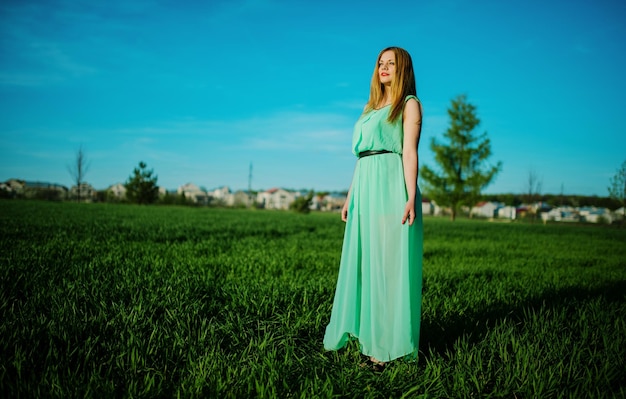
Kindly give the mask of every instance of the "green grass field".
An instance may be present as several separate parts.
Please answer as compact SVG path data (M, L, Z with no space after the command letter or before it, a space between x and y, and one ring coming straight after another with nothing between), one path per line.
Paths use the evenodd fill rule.
M426 218L425 227L424 281L421 350L418 361L396 361L379 375L358 366L362 359L355 343L338 352L324 352L321 341L330 315L344 227L337 214L309 214L246 210L15 201L0 201L0 387L2 397L291 397L556 398L626 397L626 229L592 226L524 224Z

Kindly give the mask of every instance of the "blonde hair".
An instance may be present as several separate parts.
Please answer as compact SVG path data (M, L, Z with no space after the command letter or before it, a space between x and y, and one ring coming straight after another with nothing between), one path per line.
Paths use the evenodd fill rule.
M416 88L414 72L410 54L404 49L397 47L387 47L379 52L371 81L370 96L364 110L364 114L377 108L385 97L385 87L380 81L378 70L379 70L379 62L383 54L387 51L394 51L396 62L396 71L395 78L391 83L391 108L387 121L392 122L398 118L402 113L406 96L411 95L416 95Z

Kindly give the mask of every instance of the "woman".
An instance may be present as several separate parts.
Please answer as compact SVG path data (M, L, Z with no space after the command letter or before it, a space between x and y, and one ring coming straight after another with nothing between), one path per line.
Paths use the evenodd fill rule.
M421 106L416 96L415 80L410 54L401 48L389 47L380 52L371 82L370 96L363 113L356 123L353 135L353 151L358 157L352 183L341 216L346 225L338 278L330 322L326 328L323 346L328 350L339 350L351 339L358 339L362 353L370 358L365 362L379 372L387 362L402 357L416 357L418 348L421 306L422 264L422 227L421 196L417 186L418 158L417 151L421 129Z

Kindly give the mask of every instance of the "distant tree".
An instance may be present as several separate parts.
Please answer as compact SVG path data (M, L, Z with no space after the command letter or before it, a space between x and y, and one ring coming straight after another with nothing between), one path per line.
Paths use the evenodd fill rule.
M155 174L153 177L153 170L147 170L147 166L143 161L139 163L139 167L134 169L133 174L128 179L124 185L126 189L126 196L129 201L133 203L144 204L152 204L158 200L158 191L157 180L158 178Z
M188 205L193 202L187 200L183 191L179 193L173 193L168 191L164 191L166 192L161 196L159 196L158 203L162 205Z
M620 169L617 170L615 175L611 178L610 185L608 189L610 197L614 199L620 203L623 210L622 218L626 218L626 208L625 210L626 204L626 159L622 164Z
M483 166L485 162L491 155L491 145L486 133L478 134L472 133L480 122L476 114L476 107L467 102L465 94L454 99L448 111L450 119L450 126L443 136L449 142L442 144L433 138L430 145L431 150L435 153L435 159L441 170L440 174L426 165L422 166L420 170L421 177L425 183L425 193L440 206L449 206L452 212L450 218L454 221L458 211L462 205L473 206L480 197L480 191L487 186L501 169L501 161L494 166Z
M182 191L177 195L176 200L176 204L179 205L189 205L193 203L191 199L187 198L184 191Z
M526 191L525 200L529 207L530 220L534 222L537 214L537 209L531 206L536 202L540 200L540 194L542 186L542 180L534 169L530 169L526 183L525 193Z
M521 202L515 194L511 193L506 193L502 194L491 194L483 195L482 198L485 201L489 201L500 202L508 206L518 206Z
M13 191L6 190L0 189L0 198L5 199L11 199L16 197L16 193Z
M160 197L159 202L160 204L165 205L172 205L174 204L176 200L176 196L172 195L171 195L167 190L164 195Z
M68 171L72 178L73 183L77 186L77 201L80 201L82 197L81 188L83 183L85 179L85 176L89 170L90 164L87 160L85 153L81 145L77 151L74 163L67 166Z
M96 195L95 195L97 203L98 202L108 202L109 200L109 195L107 190L98 190L100 191L96 191Z
M531 169L529 172L526 184L526 201L530 204L537 200L540 194L542 186L542 180L538 174L535 170Z
M516 207L522 203L518 200L515 195L511 193L507 193L502 196L502 201L505 205L512 206Z
M312 200L314 193L312 189L306 196L301 196L297 198L291 203L289 207L290 209L300 213L309 213Z
M565 202L564 189L564 185L565 184L561 183L560 191L559 204L561 206L563 206Z

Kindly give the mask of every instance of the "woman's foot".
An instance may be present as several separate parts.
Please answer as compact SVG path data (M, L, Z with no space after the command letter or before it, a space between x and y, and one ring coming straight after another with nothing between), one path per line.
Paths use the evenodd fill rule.
M372 369L376 372L381 372L385 369L386 363L378 360L376 358L372 357L370 357L369 361L370 361L372 365Z
M365 368L369 368L373 370L375 372L380 372L384 371L386 364L385 362L382 362L373 357L369 357L366 361L360 364L359 366Z

